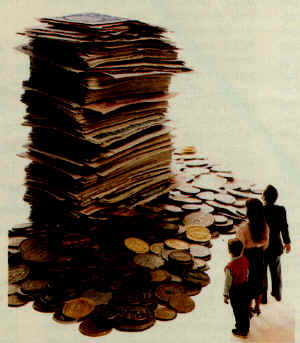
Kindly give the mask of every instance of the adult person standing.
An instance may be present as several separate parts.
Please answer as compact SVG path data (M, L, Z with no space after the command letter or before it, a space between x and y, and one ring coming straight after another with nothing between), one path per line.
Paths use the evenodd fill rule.
M264 289L264 250L268 247L269 239L269 229L265 220L263 203L258 199L248 199L246 202L247 215L248 219L247 223L240 226L237 231L236 236L244 244L244 254L247 258L249 262L249 273L248 277L249 297L249 304L250 310L258 315L260 314L260 304ZM255 309L252 308L252 302L255 298Z
M282 287L281 264L280 257L284 251L289 254L291 247L291 243L286 215L286 211L284 207L276 204L275 203L278 197L278 191L274 186L268 185L264 191L262 197L265 205L264 207L266 220L269 227L269 245L265 252L265 278L264 293L262 299L262 303L267 303L267 294L268 284L267 269L269 268L271 277L272 287L271 295L278 301L280 301L282 297Z

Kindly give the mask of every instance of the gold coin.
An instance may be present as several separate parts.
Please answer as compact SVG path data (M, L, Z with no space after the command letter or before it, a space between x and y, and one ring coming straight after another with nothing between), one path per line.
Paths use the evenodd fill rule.
M125 246L130 250L135 252L136 253L147 253L149 250L150 249L148 243L138 238L132 237L128 237L130 238L126 238L124 242Z
M182 240L176 239L170 238L172 239L168 239L165 241L165 245L169 248L179 250L188 250L190 245L186 242Z
M191 226L187 226L186 229L186 234L187 238L193 241L202 242L206 242L210 240L211 238L210 230L203 226L194 225Z
M169 275L167 271L160 269L155 270L150 272L151 277L151 281L154 282L161 282L165 281L168 277Z
M94 309L96 304L93 300L86 298L80 297L82 298L78 298L70 300L66 302L63 308L63 314L68 317L72 318L77 319L84 317L91 313Z
M183 148L180 153L183 154L190 154L188 153L193 154L197 151L196 150L194 146L193 146L187 146Z

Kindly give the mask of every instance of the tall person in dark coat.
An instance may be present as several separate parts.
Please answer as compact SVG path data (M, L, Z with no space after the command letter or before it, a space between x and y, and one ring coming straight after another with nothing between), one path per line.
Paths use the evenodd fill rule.
M264 261L265 259L265 271L264 292L262 300L262 303L267 303L267 293L268 285L267 270L269 266L272 284L272 288L271 295L278 301L280 301L282 297L282 287L281 264L280 257L284 251L289 254L291 247L291 243L286 215L286 211L284 207L275 204L278 197L278 193L275 187L269 184L263 192L263 196L265 215L266 220L269 227L269 245L265 252Z

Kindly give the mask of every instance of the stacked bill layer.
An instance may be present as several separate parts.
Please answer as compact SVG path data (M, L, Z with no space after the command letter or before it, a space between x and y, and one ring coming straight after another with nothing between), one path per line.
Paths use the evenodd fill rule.
M30 56L30 78L23 84L25 91L21 100L28 106L24 124L32 127L25 156L32 161L27 168L25 200L31 204L31 220L41 222L56 221L65 218L100 218L112 208L129 207L143 204L169 191L172 186L172 175L170 166L173 147L167 115L168 100L172 95L168 90L171 77L174 73L189 71L182 61L177 59L177 48L163 36L165 29L133 20L92 13L40 19L44 26L25 30L23 34L30 38L30 42L19 49Z

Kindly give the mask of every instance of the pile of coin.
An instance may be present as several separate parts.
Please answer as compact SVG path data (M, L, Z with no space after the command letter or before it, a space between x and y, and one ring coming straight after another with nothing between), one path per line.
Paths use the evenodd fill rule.
M259 196L261 192L258 187L235 179L227 169L228 179L218 175L220 170L225 173L224 169L193 153L183 155L179 153L174 155L174 163L179 167L176 188L146 205L112 211L110 218L103 217L101 223L91 227L87 226L85 232L75 232L67 225L39 227L30 223L17 225L9 231L9 306L21 306L31 302L34 310L42 312L53 313L53 319L58 323L77 323L80 332L85 335L95 337L110 333L113 329L125 331L138 331L145 330L153 326L156 320L166 321L175 319L179 314L194 311L195 303L191 297L199 294L211 281L208 273L213 241L220 234L234 234L236 225L240 224L245 218L245 199ZM199 167L188 167L186 161L202 161ZM198 204L202 209L184 208L188 204ZM192 177L189 173L189 169L193 169ZM202 174L204 167L207 173Z

